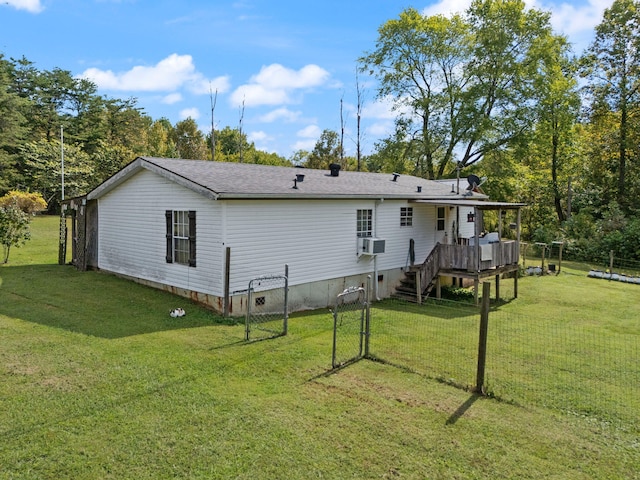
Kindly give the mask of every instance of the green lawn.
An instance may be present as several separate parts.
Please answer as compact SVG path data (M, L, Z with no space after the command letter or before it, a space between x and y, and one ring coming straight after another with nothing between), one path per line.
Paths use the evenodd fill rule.
M331 374L332 317L327 310L291 315L287 337L245 344L243 325L222 319L184 299L97 272L77 272L72 266L57 266L57 217L37 217L32 224L33 239L27 246L12 250L9 264L0 267L0 479L344 479L348 478L461 479L511 478L580 479L640 479L640 425L621 427L583 415L568 415L554 409L487 398L379 362L361 361ZM640 287L586 279L577 266L564 265L562 276L521 278L519 299L500 307L500 311L523 315L533 310L561 318L597 319L610 330L637 336ZM175 319L167 314L174 307L184 307L188 315Z

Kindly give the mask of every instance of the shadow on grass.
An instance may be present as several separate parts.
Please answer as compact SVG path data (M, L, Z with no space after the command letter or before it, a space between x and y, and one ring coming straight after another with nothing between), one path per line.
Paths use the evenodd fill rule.
M448 319L453 319L467 317L479 314L479 308L472 304L464 302L458 302L447 300L425 299L422 304L419 304L401 300L393 299L387 299L373 303L371 308L383 312L397 312L405 314L408 313L422 314L428 317L432 317Z
M223 318L187 299L100 272L79 272L73 266L45 265L12 266L6 265L0 268L0 314L30 322L92 336L111 339L156 332L216 325L234 325L236 321ZM182 308L188 313L183 317L173 318L168 314L173 308Z
M455 412L446 420L446 425L451 425L455 424L458 420L464 416L464 415L471 407L481 396L480 394L474 393L461 405L457 408Z

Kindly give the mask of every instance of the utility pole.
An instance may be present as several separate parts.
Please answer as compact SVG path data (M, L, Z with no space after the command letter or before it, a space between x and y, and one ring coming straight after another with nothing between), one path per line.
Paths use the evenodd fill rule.
M65 190L64 175L65 177L64 168L64 139L63 126L61 126L60 129L61 156L61 200L65 200Z

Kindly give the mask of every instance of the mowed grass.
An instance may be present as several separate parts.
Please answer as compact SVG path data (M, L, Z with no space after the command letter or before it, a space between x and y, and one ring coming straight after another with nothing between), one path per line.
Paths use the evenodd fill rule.
M640 479L640 428L619 429L588 417L575 417L531 405L518 405L484 397L384 364L364 360L331 374L332 315L326 310L291 315L287 337L251 343L243 343L244 325L218 316L186 300L98 272L78 272L71 266L57 266L58 218L37 217L32 224L33 240L26 246L12 251L9 264L0 267L0 479L291 479L326 478L483 479L487 478ZM632 285L618 292L571 274L557 277L521 279L519 299L500 308L551 311L580 316L582 302L569 299L602 298L602 320L610 329L637 329L637 297ZM172 319L167 312L179 306L188 312L184 318Z

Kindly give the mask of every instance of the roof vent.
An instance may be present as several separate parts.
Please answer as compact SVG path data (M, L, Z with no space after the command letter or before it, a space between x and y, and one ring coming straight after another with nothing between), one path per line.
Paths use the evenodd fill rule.
M305 175L303 174L296 174L296 181L299 182L303 182Z
M338 177L339 176L339 172L341 168L341 167L339 164L333 163L329 165L330 172L330 176L334 177Z
M396 172L392 173L393 177L392 181L395 182L397 181L397 178L401 175L398 173L394 173Z
M422 191L422 186L417 186L417 193L421 193Z

